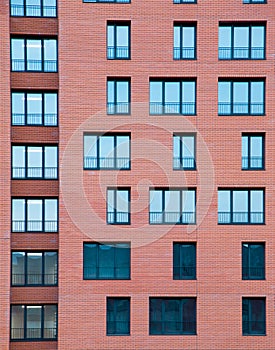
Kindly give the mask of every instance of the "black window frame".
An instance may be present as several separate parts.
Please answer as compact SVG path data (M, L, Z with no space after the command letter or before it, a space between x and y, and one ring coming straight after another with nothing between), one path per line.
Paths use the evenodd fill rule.
M242 242L242 280L265 280L265 242ZM260 258L258 257L258 262L263 262L263 266L259 266L262 265L256 266L257 261L252 261L253 257L253 249L257 248L258 247L256 246L261 247ZM245 249L247 249L247 254L245 253Z
M58 127L58 109L59 111L58 104L58 92L55 90L44 91L34 90L20 91L22 90L11 90L11 126L33 126L54 127ZM13 94L24 94L24 114L19 115L24 121L23 123L15 123L16 115L18 119L18 115L19 114L13 112L12 106ZM42 111L41 113L41 117L39 113L35 114L28 113L28 101L29 95L34 95L36 94L41 94L41 107ZM45 113L46 107L46 99L47 95L56 95L56 105L57 109L55 114ZM41 123L33 123L29 122L30 117L36 119L38 115L39 120L41 118ZM52 123L46 120L52 120Z
M131 21L107 21L107 31L106 35L107 51L107 59L110 60L130 60L131 58ZM121 26L126 27L128 27L128 43L127 47L123 48L123 47L120 48L117 44L117 35L118 37L117 28ZM113 27L114 35L114 45L113 47L109 46L108 45L108 27ZM124 51L127 54L123 54Z
M266 105L265 101L266 89L266 82L265 78L257 78L237 79L223 78L219 78L218 83L230 83L230 101L225 103L226 102L220 102L220 99L218 95L218 116L245 116L247 115L252 116L265 116L265 109ZM256 103L262 110L262 112L253 113L252 106L253 108L253 104L251 100L251 88L252 90L251 83L263 83L263 99L262 103ZM248 103L238 103L234 102L234 83L248 83ZM247 106L247 112L234 112L234 109L238 104ZM224 107L229 107L230 112L224 111Z
M173 280L196 280L196 251L197 247L196 246L196 242L173 242ZM189 254L189 259L186 259L181 248L190 249Z
M175 47L175 45L173 45L173 59L176 60L196 60L197 58L197 22L180 22L176 21L175 20L173 28L175 32L175 26L180 28L180 47ZM183 44L182 32L185 27L194 29L194 42L193 47L189 48L184 47ZM183 52L184 48L186 51L186 53L190 50L192 54L188 54L184 57ZM177 55L177 52L179 52L179 55ZM174 39L175 37L175 33L174 34Z
M149 88L150 92L149 103L149 115L177 115L196 116L197 92L197 79L195 78L153 78L149 78ZM165 83L179 83L179 101L175 102L166 102ZM183 84L186 83L190 83L190 82L194 83L194 102L183 102L182 96ZM158 82L162 84L162 90L160 98L161 98L161 102L151 102L151 89L150 85L155 82ZM186 107L186 111L182 110ZM179 111L177 113L177 107Z
M254 170L265 170L265 133L248 133L244 132L243 134L242 132L242 141L244 136L248 138L248 147L247 151L248 155L247 157L244 157L242 153L242 170ZM262 139L262 153L261 157L259 157L251 156L251 139L254 137L261 137ZM252 162L254 158L260 158L256 161L261 161L261 166L253 166Z
M55 36L45 36L41 37L33 36L23 36L25 37L19 36L11 36L10 43L11 50L10 51L10 56L11 64L10 66L11 72L21 72L42 73L58 73L58 38ZM29 40L37 40L41 41L41 61L39 61L39 64L41 64L41 69L34 70L32 69L28 69L28 62L31 60L28 60L27 53L27 41ZM24 40L24 59L20 60L23 66L24 64L24 69L15 69L14 67L15 61L19 60L13 58L12 45L12 41L13 39L18 40L16 39ZM44 41L48 41L46 40L55 40L56 44L56 60L52 60L52 64L54 65L55 69L50 70L46 69L46 62L45 58Z
M130 225L131 223L131 188L129 187L107 187L107 191L106 196L107 199L106 204L106 223L112 225ZM128 212L119 212L117 211L118 203L117 195L119 191L128 192ZM113 191L114 193L114 201L115 205L114 206L113 211L109 211L108 207L109 205L109 191ZM125 214L126 216L127 214L127 220L119 219L120 217L123 218Z
M39 287L43 286L50 287L54 287L58 286L58 251L54 250L40 251L19 250L21 251L15 250L17 251L13 250L11 252L11 286L14 287L27 287L31 286L32 287ZM29 275L28 272L28 254L30 254L33 253L42 254L42 264L41 283L29 283L28 280ZM45 255L48 253L56 253L56 271L53 275L53 280L56 282L52 283L47 283L47 274L45 274ZM21 273L19 280L24 282L22 283L13 283L16 278L17 274L13 274L13 254L17 254L15 253L24 253L24 263L23 261L24 268L24 272L22 280L21 277Z
M49 303L51 304L34 304L36 305L30 304L11 304L10 309L10 341L13 342L20 342L25 341L23 342L44 341L57 341L58 339L58 304L53 304ZM27 330L31 328L27 328L27 307L37 306L41 307L41 317L40 328L34 328L36 331L36 329L40 329L41 335L41 337L28 337L27 334ZM24 310L24 327L19 329L23 330L23 337L17 338L12 337L13 332L12 323L12 310L13 306L16 307L20 306L25 309ZM55 321L56 327L52 329L53 331L53 337L44 337L45 330L44 326L45 320L44 315L45 317L45 307L47 306L55 306L56 308L56 319Z
M83 147L83 169L86 170L131 170L131 133L84 133L83 138L83 145L85 141L85 137L93 136L97 138L96 143L96 153L97 153L96 157L85 155L85 147ZM109 157L103 158L100 157L101 152L100 151L100 138L105 137L114 137L114 147L109 151L114 153L113 159ZM119 137L128 137L129 150L129 158L124 158L118 157L117 152L118 152L117 139ZM108 165L108 159L113 161L113 166ZM96 166L88 165L96 163ZM104 164L104 161L107 161L107 163ZM103 164L101 163L103 159Z
M175 335L173 336L182 335L197 335L196 326L196 318L197 318L196 314L197 308L196 301L196 297L149 297L149 335ZM167 321L165 318L165 314L166 310L165 311L166 302L170 301L178 301L180 310L179 311L179 316L178 318L182 321L175 321L171 320ZM194 302L194 314L191 320L183 321L184 313L184 304L189 300ZM155 303L159 302L161 310L159 315L160 321L154 320L153 313L153 305L154 301ZM169 321L171 323L176 323L176 327L178 328L178 331L171 332L167 331L169 325ZM183 328L184 323L189 327L189 331ZM153 327L154 322L156 329L158 326L159 330L154 330Z
M238 187L234 188L218 188L218 195L220 191L230 191L230 200L229 204L230 208L230 211L224 212L219 211L219 202L218 205L218 225L265 225L265 188L243 188ZM234 192L243 192L243 191L247 192L247 204L248 210L245 212L233 211L233 196ZM251 212L251 193L254 191L262 191L262 197L263 201L262 205L263 211L261 212ZM240 220L234 219L234 214L247 215L247 220L244 221ZM257 222L251 219L252 218L251 214L257 214L263 220Z
M149 225L164 225L166 224L171 225L191 225L196 224L196 188L192 187L180 188L170 188L157 187L149 189ZM179 202L180 212L175 212L165 211L166 204L165 197L166 192L170 192L179 191ZM194 203L195 212L187 212L183 211L182 194L184 192L194 192ZM162 212L157 212L151 211L151 205L150 200L151 192L155 191L162 191L162 197L161 202ZM167 221L166 216L168 214L176 215L177 220L169 220L169 215ZM184 220L185 217L190 219L188 220ZM159 215L161 215L159 220Z
M11 152L12 156L11 163L11 178L14 180L19 180L17 179L24 180L22 179L29 180L58 180L59 160L58 153L59 149L58 148L58 144L11 144ZM28 159L29 153L28 149L34 147L38 147L42 148L42 167L28 167ZM13 147L25 147L25 156L24 160L25 162L24 167L17 168L13 166ZM56 148L56 153L57 157L56 162L56 167L45 167L45 149L52 147ZM41 171L41 176L30 176L29 173L33 171L37 170ZM26 174L23 176L14 176L14 169L18 169L19 173L23 171ZM52 176L46 176L47 170L49 170L49 173L52 173Z
M131 113L131 78L129 77L107 77L106 93L107 109L107 115L130 115ZM128 84L128 97L127 95L128 102L119 102L117 101L118 91L118 86L117 86L119 82L123 82ZM114 101L112 102L109 101L109 96L108 85L109 81L114 83Z
M83 242L83 280L131 280L131 242L106 242L102 243L92 242ZM114 248L114 259L113 266L109 267L113 269L113 275L110 277L102 276L99 270L107 266L101 267L104 257L103 256L101 261L99 253L100 247L110 247ZM118 268L122 268L117 264L118 258L117 253L118 255L120 251L120 249L127 249L129 254L128 259L128 264L127 269L124 275L119 274ZM89 245L96 245L96 263L91 267L87 266L88 262L88 256L86 255L85 248ZM95 274L92 272L88 272L92 269L95 269Z
M229 56L227 57L222 57L221 52L223 52L225 48L218 48L219 52L219 60L265 60L266 58L266 22L235 22L231 23L221 22L219 24L219 28L222 27L230 27L231 29L230 38L231 36L231 42L230 47L226 48L228 52L229 49L230 51ZM234 29L237 28L248 28L248 47L246 48L241 48L247 50L248 54L248 57L237 57L238 48L234 48ZM255 58L253 56L253 50L255 50L252 45L252 28L255 27L264 27L264 47L262 48L261 49L263 53L263 57Z
M10 16L13 17L28 17L35 18L33 17L42 18L40 17L47 18L57 18L57 1L55 0L56 3L55 6L51 6L45 5L44 4L43 0L40 0L40 5L28 5L26 4L26 0L22 0L23 5L17 5L11 4L11 1L13 0L10 0ZM27 15L27 8L35 7L39 6L40 14L41 15ZM13 14L13 8L15 9L19 7L21 9L23 9L23 15L19 14ZM55 15L51 16L47 15L44 15L44 10L48 9L47 8L53 11L54 11ZM37 10L36 8L35 11Z
M129 336L131 332L130 331L130 318L131 320L130 313L131 313L130 306L131 298L129 297L107 297L106 300L106 335L109 336ZM121 321L120 319L120 315L118 315L119 311L119 302L124 302L126 307L127 317L126 321ZM114 320L112 321L110 320L111 316L110 313L113 313ZM121 331L121 328L123 328L123 323L125 323L124 328L125 326L125 331Z
M59 229L59 201L58 197L12 197L11 200L11 232L14 233L45 233L49 234L54 233L58 233ZM42 201L42 220L38 220L41 221L42 228L41 230L29 229L28 228L28 223L34 220L28 220L28 201L31 200L37 200ZM22 223L23 223L24 229L14 230L13 227L14 222L16 222L19 220L13 220L13 209L12 211L13 204L13 200L24 200L24 209L25 213L24 217L24 221L20 220L18 221ZM45 201L47 200L56 200L57 207L57 211L56 214L57 220L45 220ZM52 224L53 229L47 229L46 225L44 225L48 222L49 222L51 227ZM20 229L23 226L19 225ZM37 221L36 219L35 222Z
M197 137L196 133L174 133L173 136L173 170L192 170L190 171L196 170L196 152L197 144L196 146L197 141ZM185 157L182 153L182 149L184 146L184 140L182 140L186 137L193 137L194 149L192 150L193 152L193 157ZM179 141L180 142L179 157L175 157L174 141L176 137L180 138Z
M242 297L242 335L245 336L265 336L266 334L266 298L264 297ZM255 308L257 301L260 306L259 302L262 302L262 306L263 306L262 310L260 310L263 316L261 320L252 320L252 310L251 310L254 305ZM253 326L259 326L263 329L261 331L257 331L253 330Z

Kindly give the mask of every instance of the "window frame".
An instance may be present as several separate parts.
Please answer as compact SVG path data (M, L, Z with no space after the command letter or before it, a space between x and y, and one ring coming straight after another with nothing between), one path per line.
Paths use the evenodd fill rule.
M131 133L84 133L83 136L83 170L131 170ZM113 167L109 166L101 166L101 161L102 159L101 154L101 150L100 139L104 137L112 137L114 138L113 142L114 146L109 153L114 152L114 156L110 159L113 159L114 165ZM90 156L85 155L85 137L90 137L88 136L96 137L96 157L94 157L97 166L93 167L85 166L86 162ZM118 166L119 160L122 158L117 156L118 146L117 137L128 137L128 142L129 150L128 148L129 157L126 166L122 167ZM109 159L107 156L106 159Z
M39 233L54 234L58 233L59 229L59 201L58 197L14 197L14 195L11 199L11 232L14 233ZM28 220L28 201L31 201L29 200L40 201L41 201L42 209L42 218L41 222L42 228L41 230L32 230L28 229L28 222L32 221L34 220ZM47 200L56 200L56 207L57 205L56 216L57 220L46 220L54 223L54 227L56 227L56 229L50 230L45 230L45 201ZM13 200L24 200L24 221L22 220L13 220ZM14 230L13 227L13 223L17 221L22 221L24 226L24 230Z
M106 4L109 3L113 4L111 3L120 4L130 4L131 2L131 0L83 0L83 3L102 3Z
M43 286L48 287L57 287L58 285L58 252L57 250L45 251L38 251L22 250L20 251L16 250L12 250L11 253L11 287L39 287ZM33 253L42 254L41 263L41 283L28 283L28 254L32 254ZM14 275L18 275L13 273L13 264L12 262L13 258L13 254L17 254L15 253L24 253L24 261L23 263L24 273L23 275L24 283L13 283L13 279ZM47 274L45 274L46 266L45 257L47 253L55 253L56 255L56 272L53 274L55 283L47 283L45 282L45 278Z
M247 150L248 156L246 157L243 156L243 152L242 155L242 170L247 171L261 171L265 170L265 133L249 133L243 132L242 135L242 140L243 142L243 137L247 137L248 139L248 145ZM262 153L261 158L262 166L260 167L254 167L251 165L251 161L253 157L252 155L251 157L251 138L253 138L254 137L261 137L262 139ZM247 158L247 163L248 163L247 167L245 166L244 165L244 158Z
M55 36L50 37L46 36L38 36L40 37L34 36L35 37L29 36L12 36L10 39L10 61L11 63L10 68L12 73L15 72L19 72L42 73L58 73L58 38ZM40 51L41 58L40 60L36 60L34 61L39 61L39 64L41 64L41 69L28 69L28 51L27 49L28 41L35 41L33 40L39 41L41 42ZM24 55L24 59L20 60L22 64L23 67L24 65L24 69L15 69L13 66L15 61L19 59L13 58L12 41L15 40L23 40L24 42L24 46L23 51ZM55 69L51 70L49 70L45 69L45 61L49 61L50 60L45 60L46 51L44 42L48 40L54 40L56 44L55 48L56 52L56 58L55 60L51 60L54 65L55 65Z
M219 187L218 190L218 196L220 191L229 191L230 193L230 199L229 203L230 211L227 212L219 211L219 199L218 202L218 225L265 225L265 188L257 188L259 187L248 188L244 187L244 188L239 187L233 188L227 188ZM239 221L233 220L234 218L234 213L241 213L243 212L233 211L233 201L234 203L233 196L234 192L247 192L247 212L243 213L247 214L248 220L246 221ZM253 222L253 220L251 220L251 214L253 213L251 210L251 193L254 191L261 191L262 193L262 198L263 202L262 203L262 212L258 213L261 214L263 219L262 222ZM220 222L220 214L222 218L223 213L224 214L229 214L229 218L228 222L224 221Z
M242 247L241 245L242 251L242 280L246 281L253 280L265 280L266 278L266 261L265 246L265 242L242 242ZM262 252L263 267L257 267L251 266L250 260L250 256L251 252L250 251L252 246L261 246ZM247 262L243 261L245 260L244 253L244 246L247 245L247 249L248 257L247 255L248 260ZM262 269L256 272L256 274L251 273L251 269L254 269Z
M107 21L106 32L107 56L106 54L107 60L130 60L131 58L131 21ZM128 27L127 31L128 33L128 43L126 49L127 53L127 57L126 55L122 57L119 56L118 51L119 46L117 44L118 39L117 41L118 34L117 29L119 27ZM109 27L113 27L114 42L114 46L110 47L108 44L109 37L108 35L108 31ZM112 50L113 48L114 53L113 55L111 54Z
M40 18L56 18L58 17L57 10L58 10L57 1L55 0L55 6L45 5L44 4L44 0L40 0L40 5L28 5L26 4L26 0L22 0L23 5L17 5L13 4L12 6L11 1L13 0L10 0L10 16L13 17L21 17ZM40 6L39 11L40 9L40 15L34 15L36 16L28 15L27 14L27 10L28 6ZM23 15L18 15L12 14L12 7L15 6L19 6L23 8ZM55 14L54 16L50 16L44 15L44 10L46 9L49 8L56 13Z
M117 77L119 78L113 77L107 77L106 86L106 93L107 111L107 115L130 115L131 113L131 78L129 77ZM118 102L118 88L117 86L119 82L123 82L128 84L128 97L127 95L128 102ZM108 86L109 82L113 82L114 84L114 102L110 102L109 99L109 90ZM127 112L119 111L119 108L123 107L124 104L124 107L127 107Z
M227 27L231 28L230 35L230 47L227 49L230 49L230 54L228 58L226 57L224 58L220 57L220 51L222 48L218 47L219 55L218 53L219 59L220 60L254 60L252 61L259 60L266 60L266 22L228 22L230 23L224 22L219 22L219 29L222 27ZM247 28L248 30L248 48L244 48L248 50L248 57L235 57L235 53L236 47L235 48L234 43L235 33L234 35L235 28ZM262 49L263 51L263 57L257 58L253 58L252 55L253 50L252 41L252 29L255 27L264 27L264 35L263 39L264 41L264 45Z
M83 280L85 281L89 281L89 280L93 281L98 280L104 281L105 280L131 280L131 243L129 242L104 242L100 243L96 242L83 242ZM99 252L100 246L105 246L112 247L115 249L114 254L114 273L112 277L108 278L105 275L104 277L100 276L99 270L101 267ZM92 245L96 245L96 257L95 276L94 278L90 277L87 277L87 273L85 273L85 269L86 269L90 268L86 266L85 263L87 260L87 258L85 258L85 246L88 245ZM119 249L126 249L128 250L129 254L128 259L128 269L126 273L127 277L123 278L121 276L117 277L117 268L118 270L117 261L117 255L119 251ZM119 247L121 245L127 245L127 249L126 246L125 248Z
M266 336L266 297L242 297L242 336ZM254 301L263 301L264 305L263 310L260 311L263 313L263 319L262 321L256 320L255 321L251 320L251 312L252 302L256 302ZM262 333L256 332L251 331L251 327L249 324L253 322L262 322L264 327L263 326L264 329ZM247 316L248 320L244 320L245 316L245 312L244 307L245 302L247 302ZM247 321L249 330L247 333L245 330L244 323Z
M197 137L196 133L173 133L173 170L193 171L197 169L196 165ZM193 152L193 157L184 157L182 153L182 149L184 146L184 142L182 139L186 137L193 137L193 141L194 147L192 154ZM179 151L179 157L175 157L175 154L174 141L176 137L179 137L180 148ZM194 166L184 166L184 162L185 160L189 160L192 159L193 165ZM180 165L181 166L176 166L177 164L176 159Z
M173 0L173 3L176 4L197 4L197 0Z
M129 187L107 187L106 194L106 223L109 225L131 225L131 188ZM118 220L118 216L119 212L117 212L118 203L118 199L117 196L119 191L128 192L128 204L127 221L120 221ZM114 206L113 211L110 212L108 208L109 204L109 191L113 191L114 193L114 201L115 205ZM126 214L126 212L122 212L122 214ZM112 216L114 216L114 218L112 221Z
M197 297L149 297L149 335L161 336L174 335L172 336L187 335L185 336L197 335ZM184 303L188 300L193 300L194 304L194 309L195 313L194 313L192 322L189 319L189 323L194 323L194 331L190 332L182 330L183 328L178 332L165 332L165 323L170 322L175 322L179 323L182 328L185 321L182 321L183 317L184 313L183 309ZM165 301L179 301L179 317L181 321L167 321L165 318ZM156 301L160 301L161 311L160 318L162 319L159 321L153 321L152 318L153 309L152 308L152 302ZM158 322L161 327L161 331L157 332L152 330L152 322Z
M34 304L36 305L30 304L11 304L10 307L10 341L13 342L20 342L25 341L23 342L43 341L41 342L48 341L57 341L58 339L58 304ZM27 337L27 330L31 328L27 327L28 324L27 319L27 308L29 307L41 307L41 316L40 327L41 337ZM12 335L12 330L15 328L12 328L12 310L13 306L15 307L20 305L23 309L24 307L23 315L24 321L23 330L24 336L21 338L13 338ZM55 321L56 327L52 329L54 329L55 336L51 338L45 337L44 338L45 322L45 307L47 306L55 306L56 310Z
M152 225L196 225L196 202L197 192L195 187L178 188L178 187L174 188L162 187L153 187L149 189L149 224ZM191 213L191 221L187 222L189 220L183 220L183 214L190 214L189 212L183 211L182 194L185 192L194 192L194 201L193 205L195 209L194 213ZM166 206L165 193L177 191L179 192L179 212L165 211ZM162 211L160 212L151 211L151 192L155 192L153 191L158 191L162 192L161 195L161 203ZM177 222L166 220L165 214L170 213L178 215L179 213L179 219ZM154 220L151 218L158 214L161 214L161 222L157 217L157 220Z
M175 242L174 240L173 245L173 280L195 280L197 279L196 275L197 261L197 246L196 242ZM190 259L194 261L194 266L188 265L183 263L183 258L181 248L184 246L188 246L192 247L192 251L191 251L190 255L192 255L192 259ZM177 253L176 250L179 250L178 253L179 260L176 267L176 257ZM184 275L183 270L187 271Z
M173 59L177 61L180 60L196 60L197 58L197 22L182 22L174 21L173 27L174 33L174 41L175 39L175 27L179 27L180 29L180 46L176 48L173 42ZM194 40L193 47L189 48L185 48L183 44L183 38L182 36L183 28L193 28ZM193 57L183 57L183 50L184 48L193 50ZM180 54L178 59L176 56L178 55L174 54L178 51L175 49L179 49Z
M243 4L267 4L267 0L262 0L264 1L258 0L243 0Z
M218 116L265 116L266 102L265 103L266 95L266 82L265 78L252 78L242 79L218 78L218 90L219 88L219 83L230 83L230 88L229 92L230 96L230 102L220 102L220 97L218 92ZM237 103L234 100L234 84L238 83L248 83L248 88L247 105L246 103L248 112L246 113L243 112L239 113L234 112L234 107ZM252 113L251 108L253 104L251 100L252 83L263 83L263 90L262 92L263 96L263 100L261 103L257 103L257 105L261 105L263 110L262 113ZM221 107L225 104L230 108L230 113L225 113L221 111Z
M131 298L129 297L121 297L123 296L117 297L111 297L107 296L106 299L106 335L109 336L130 336L131 334ZM115 303L118 301L123 301L127 303L128 312L127 317L127 332L123 333L121 332L117 332L117 322L123 322L118 320L117 319L117 313L118 305ZM113 310L115 320L113 321L108 321L109 316L109 312L111 312L110 307L111 309L111 304L110 306L111 301L112 301L114 305L114 312ZM116 332L112 333L109 331L110 327L109 323L111 322L114 323L114 327L115 331Z
M11 147L11 179L14 180L58 180L59 164L59 159L58 150L59 152L58 144L12 144ZM25 155L24 160L24 167L20 167L20 169L24 171L25 175L23 176L14 176L13 173L15 168L18 168L13 166L13 151L14 147L24 147L24 151ZM41 155L41 167L29 167L28 164L29 157L29 153L28 149L36 147L42 148ZM47 148L56 148L56 167L45 167L46 159L46 152L45 152ZM39 169L41 172L41 176L29 176L29 172L31 168ZM46 169L53 170L56 176L49 177L45 176Z

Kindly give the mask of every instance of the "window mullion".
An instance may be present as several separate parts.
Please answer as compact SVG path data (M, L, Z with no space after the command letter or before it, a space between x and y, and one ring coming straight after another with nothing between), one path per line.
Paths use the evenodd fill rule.
M28 253L25 252L24 255L24 285L27 285L28 283L27 272L28 274Z
M113 28L114 42L114 57L117 58L117 51L118 53L117 48L117 25L115 24L111 27Z
M248 197L247 195L248 201L248 223L252 222L251 221L251 200L250 195L251 197L251 191L249 190L247 191Z
M183 103L182 98L183 85L184 83L185 82L181 81L179 83L179 106L180 114L183 114L182 107Z
M180 219L180 223L183 223L183 207L182 203L183 205L182 200L183 190L179 190L179 207L180 213L179 211Z
M28 200L24 199L25 209L25 216L24 231L27 232L28 232Z
M25 39L24 40L24 61L25 59L24 66L24 70L27 71L27 62L28 58L27 51L27 41L29 40Z
M29 176L29 167L28 158L29 154L28 150L29 148L28 146L24 146L24 154L25 152L24 160L25 174L25 178L28 178Z
M113 136L113 143L114 151L113 149L114 164L114 168L116 169L118 168L117 155L117 136Z
M234 59L235 58L235 54L234 39L234 28L236 28L232 25L230 28L231 28L231 36L230 34L231 40L231 59Z
M184 58L183 57L182 53L183 49L183 27L184 26L180 25L180 59Z
M42 285L45 285L45 254L43 251L42 256L42 272L41 270L42 275L41 277Z
M42 165L42 171L41 176L42 174L42 179L46 178L45 177L45 165L46 167L45 162L45 146L42 146L42 162L41 167Z
M100 155L100 136L97 136L96 141L96 149L97 165L97 169L100 169L100 160L101 162ZM102 137L104 137L103 135Z
M44 41L45 43L44 39L42 39L40 40L41 44L41 61L42 59L41 65L41 69L43 73L45 70L45 59L44 54L45 54L44 50L45 52L44 47Z
M252 104L251 99L251 92L252 86L251 81L248 81L248 113L250 116L251 112L251 102Z
M27 308L25 304L24 306L24 339L28 338L27 337Z
M45 199L42 199L42 232L45 232Z
M247 143L248 151L247 149L248 159L248 169L251 169L251 137L249 136L247 136L248 141Z
M165 223L165 195L166 191L164 189L162 192L162 222Z
M40 313L41 318L41 322L40 326L41 330L41 339L44 339L44 310L45 306L44 304L41 308L41 315Z
M234 211L233 200L233 195L234 191L232 191L234 190L230 191L230 217L231 215L230 222L233 223L234 221L234 214L233 209Z
M165 99L165 86L166 82L164 81L162 81L162 114L166 113L165 112L165 102L166 104Z
M26 93L24 93L24 125L28 125L27 117L28 115L28 107L27 109L28 105L27 102L28 94Z

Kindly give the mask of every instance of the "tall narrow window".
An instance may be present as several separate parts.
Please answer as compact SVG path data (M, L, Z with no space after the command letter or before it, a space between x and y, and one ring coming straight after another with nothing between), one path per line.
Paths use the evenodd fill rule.
M107 223L110 224L130 224L130 188L121 188L111 189L111 188L107 190Z
M125 298L121 297L117 298L109 297L107 299L107 335L130 335L130 298Z
M262 134L248 134L244 133L243 135L242 133L242 170L263 170L264 168L264 135Z
M247 298L243 297L242 300L242 331L243 335L266 335L266 298Z
M177 21L174 25L174 60L195 59L196 57L196 25L192 23L177 23Z
M107 59L130 59L130 22L107 22Z
M242 280L260 280L265 279L265 247L264 243L242 243Z
M173 168L177 170L181 169L186 170L196 170L195 151L196 136L193 134L174 134L173 137Z
M130 112L130 79L123 78L121 79L114 79L108 78L107 83L107 113L110 114L129 114Z
M196 279L196 243L173 243L173 279L178 280L185 279L189 280Z

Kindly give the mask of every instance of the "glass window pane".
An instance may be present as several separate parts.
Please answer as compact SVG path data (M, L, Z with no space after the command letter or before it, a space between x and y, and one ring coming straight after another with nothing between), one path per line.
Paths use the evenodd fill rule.
M117 199L116 208L118 212L128 212L129 204L129 191L125 190L126 191L120 190L118 190L117 193Z
M45 220L53 221L57 221L58 209L58 201L55 199L46 199L45 202Z
M41 16L41 11L40 0L26 0L26 16Z
M182 151L183 157L193 157L194 155L194 137L192 136L184 136L182 139Z
M27 148L28 152L28 167L34 168L35 167L43 168L42 167L42 154L43 150L42 147L29 147Z
M180 101L180 83L178 82L166 82L165 85L165 103L179 103Z
M99 253L98 251L99 257L99 277L102 278L114 278L115 274L115 248L109 245L99 245Z
M231 46L231 27L227 27L221 26L219 28L219 48L230 48Z
M54 339L56 338L57 318L57 309L56 305L45 305L44 308L44 339Z
M41 333L42 311L42 307L40 306L27 306L26 309L27 314L26 321L27 334L26 335L27 338L41 338L42 334Z
M27 41L27 45L26 49L27 53L27 70L40 71L42 70L42 41L40 40L32 40L28 39Z
M99 142L100 158L111 157L111 158L114 157L114 137L112 136L103 136L99 138Z
M251 44L252 48L264 48L265 29L265 27L263 26L252 26L251 29Z
M114 103L115 101L115 82L113 81L108 81L107 84L108 101L110 103Z
M107 194L108 208L108 212L113 212L115 208L115 190L108 190Z
M27 283L36 285L37 284L42 284L42 253L28 253L27 256Z
M45 39L44 42L44 60L56 60L57 58L57 41L54 39Z
M12 285L24 285L25 283L25 253L23 252L12 252Z
M17 220L21 221L25 220L25 200L23 199L13 199L12 202L12 220Z
M173 154L174 158L180 158L180 152L181 142L181 138L178 136L174 136L173 139Z
M83 259L84 269L84 278L96 278L97 272L97 262L98 264L97 257L98 245L96 244L84 244L84 255Z
M115 47L113 46L115 46L114 37L114 25L108 25L107 28L107 46Z
M125 81L118 81L117 84L117 101L118 103L129 102L129 83Z
M182 29L178 26L174 26L174 47L175 47L179 48L180 46L180 29Z
M11 308L11 339L24 339L24 313L25 307L22 305L12 305Z
M130 249L129 244L117 244L116 247L115 251L116 267L116 277L119 278L129 278L130 276Z
M185 190L187 191L182 191L182 212L195 213L195 191L193 190Z
M248 157L248 138L247 136L243 136L242 139L242 156L244 157Z
M50 167L56 168L54 167L57 167L58 155L58 151L57 147L53 146L48 147L48 146L44 148L44 153L45 160L44 160L46 169L47 168Z
M27 108L28 114L42 114L42 94L27 94Z
M264 99L264 82L251 82L251 103L263 103Z
M25 97L24 93L12 93L12 114L25 114Z
M12 149L12 167L14 168L18 167L20 168L24 168L25 166L25 146L13 146ZM13 176L16 176L17 173L16 169L13 169Z
M171 191L165 191L165 211L168 212L180 213L180 191L176 190L176 191L169 190Z
M162 212L162 194L163 192L159 190L151 190L150 193L150 212Z
M12 59L15 59L24 60L24 50L25 48L24 39L11 39L11 49Z
M116 138L117 142L117 146L116 151L117 157L121 157L128 158L130 157L130 140L129 136L119 136Z
M117 26L117 46L128 46L129 34L129 27L127 26Z
M182 101L186 103L190 103L195 102L195 82L183 82L182 85Z
M219 190L218 193L218 212L230 212L230 191Z
M234 48L248 48L249 46L249 27L234 27Z
M55 93L46 93L44 96L44 104L45 114L57 114L57 94Z
M263 211L264 204L263 201L263 191L261 190L254 190L250 192L251 210L252 214L254 212L262 213Z
M234 212L247 213L248 211L248 191L233 191L233 210Z
M157 82L151 81L150 84L150 102L162 102L162 82Z
M230 86L231 88L231 84L230 82L226 82L220 81L218 84L218 97L219 103L230 103L231 99L231 91Z
M44 283L54 285L52 284L57 284L57 269L58 271L57 262L57 258L58 256L56 252L45 252L44 255Z
M188 48L193 48L194 46L195 35L194 37L195 30L194 27L183 27L182 30L182 43L183 47Z
M243 103L247 104L248 102L248 82L234 82L233 85L233 99L234 103Z
M263 139L262 136L254 136L249 140L251 141L250 148L251 156L254 157L262 157L263 148L262 150L263 143Z

